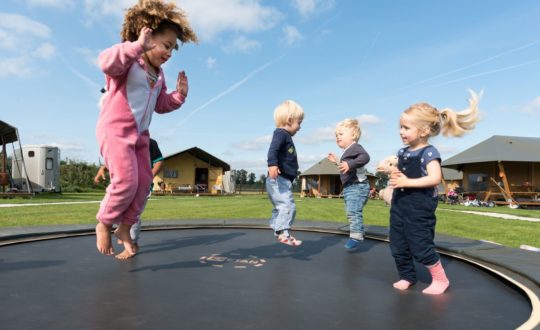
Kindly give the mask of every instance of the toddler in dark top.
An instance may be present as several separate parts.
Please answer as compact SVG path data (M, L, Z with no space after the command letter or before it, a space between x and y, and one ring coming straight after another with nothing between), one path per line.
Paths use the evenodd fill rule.
M336 125L336 144L344 150L339 160L334 153L329 153L328 159L337 164L340 172L340 177L343 187L343 193L345 204L346 214L350 224L350 237L344 247L349 250L354 250L359 246L359 242L364 239L363 209L369 198L370 187L365 166L370 160L369 155L358 142L361 135L361 131L358 121L354 119L345 119Z
M298 240L290 234L290 230L294 221L296 213L296 207L292 192L292 184L298 173L298 165L296 149L292 138L299 130L304 117L304 111L297 103L291 100L287 100L281 104L275 109L274 116L274 120L277 128L275 129L268 153L268 176L266 182L266 188L269 198L273 205L272 216L270 221L270 225L274 232L279 242L292 246L297 246L303 242Z

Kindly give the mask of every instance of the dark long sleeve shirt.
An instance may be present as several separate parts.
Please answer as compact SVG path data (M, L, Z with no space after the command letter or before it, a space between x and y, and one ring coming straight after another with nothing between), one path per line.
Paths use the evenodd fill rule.
M289 179L292 181L296 178L299 167L297 157L296 149L293 142L292 137L288 131L282 128L276 128L273 134L273 138L268 151L268 161L267 159L268 166L278 166L281 173L280 175Z
M345 173L340 173L340 178L343 185L351 184L357 182L363 182L367 180L367 171L364 166L370 161L370 156L361 145L357 143L353 143L352 145L346 148L340 159L341 162L347 162L350 170Z

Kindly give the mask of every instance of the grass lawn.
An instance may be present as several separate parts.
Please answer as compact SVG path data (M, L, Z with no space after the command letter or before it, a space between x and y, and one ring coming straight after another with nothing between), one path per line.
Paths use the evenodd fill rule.
M455 206L440 204L437 214L438 220L436 232L472 239L488 240L512 247L518 247L522 244L540 247L540 222L531 222L512 220L455 212L446 211L443 209L495 212L530 217L540 217L540 210L510 209L506 207L482 208ZM143 215L143 221L170 219L211 219L254 218L266 222L271 212L271 205L265 195L237 195L218 197L166 196L152 196ZM95 217L103 192L89 193L40 194L31 199L0 199L0 204L32 204L47 203L51 205L43 205L0 208L0 227L25 226L35 226L59 224L92 224L96 222ZM313 220L332 221L346 223L343 199L296 198L298 220ZM388 226L389 209L381 200L370 200L364 210L365 225ZM55 205L49 203L64 202L91 202L95 203Z

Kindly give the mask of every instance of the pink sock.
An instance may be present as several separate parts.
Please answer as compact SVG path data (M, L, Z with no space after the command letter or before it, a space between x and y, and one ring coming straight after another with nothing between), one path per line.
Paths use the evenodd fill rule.
M401 279L393 284L393 287L399 290L404 290L408 289L411 285L411 283L409 281Z
M427 288L422 291L425 294L438 295L444 293L447 288L448 288L450 284L440 260L436 264L432 266L428 266L428 269L432 277L432 283Z

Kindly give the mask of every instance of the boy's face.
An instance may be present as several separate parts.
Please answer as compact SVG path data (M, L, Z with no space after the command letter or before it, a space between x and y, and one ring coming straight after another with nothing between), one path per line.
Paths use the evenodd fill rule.
M293 136L300 130L301 126L302 120L296 119L290 119L288 123L284 128Z
M336 130L336 142L339 147L343 149L346 148L356 141L354 138L352 130L345 127L338 127Z

